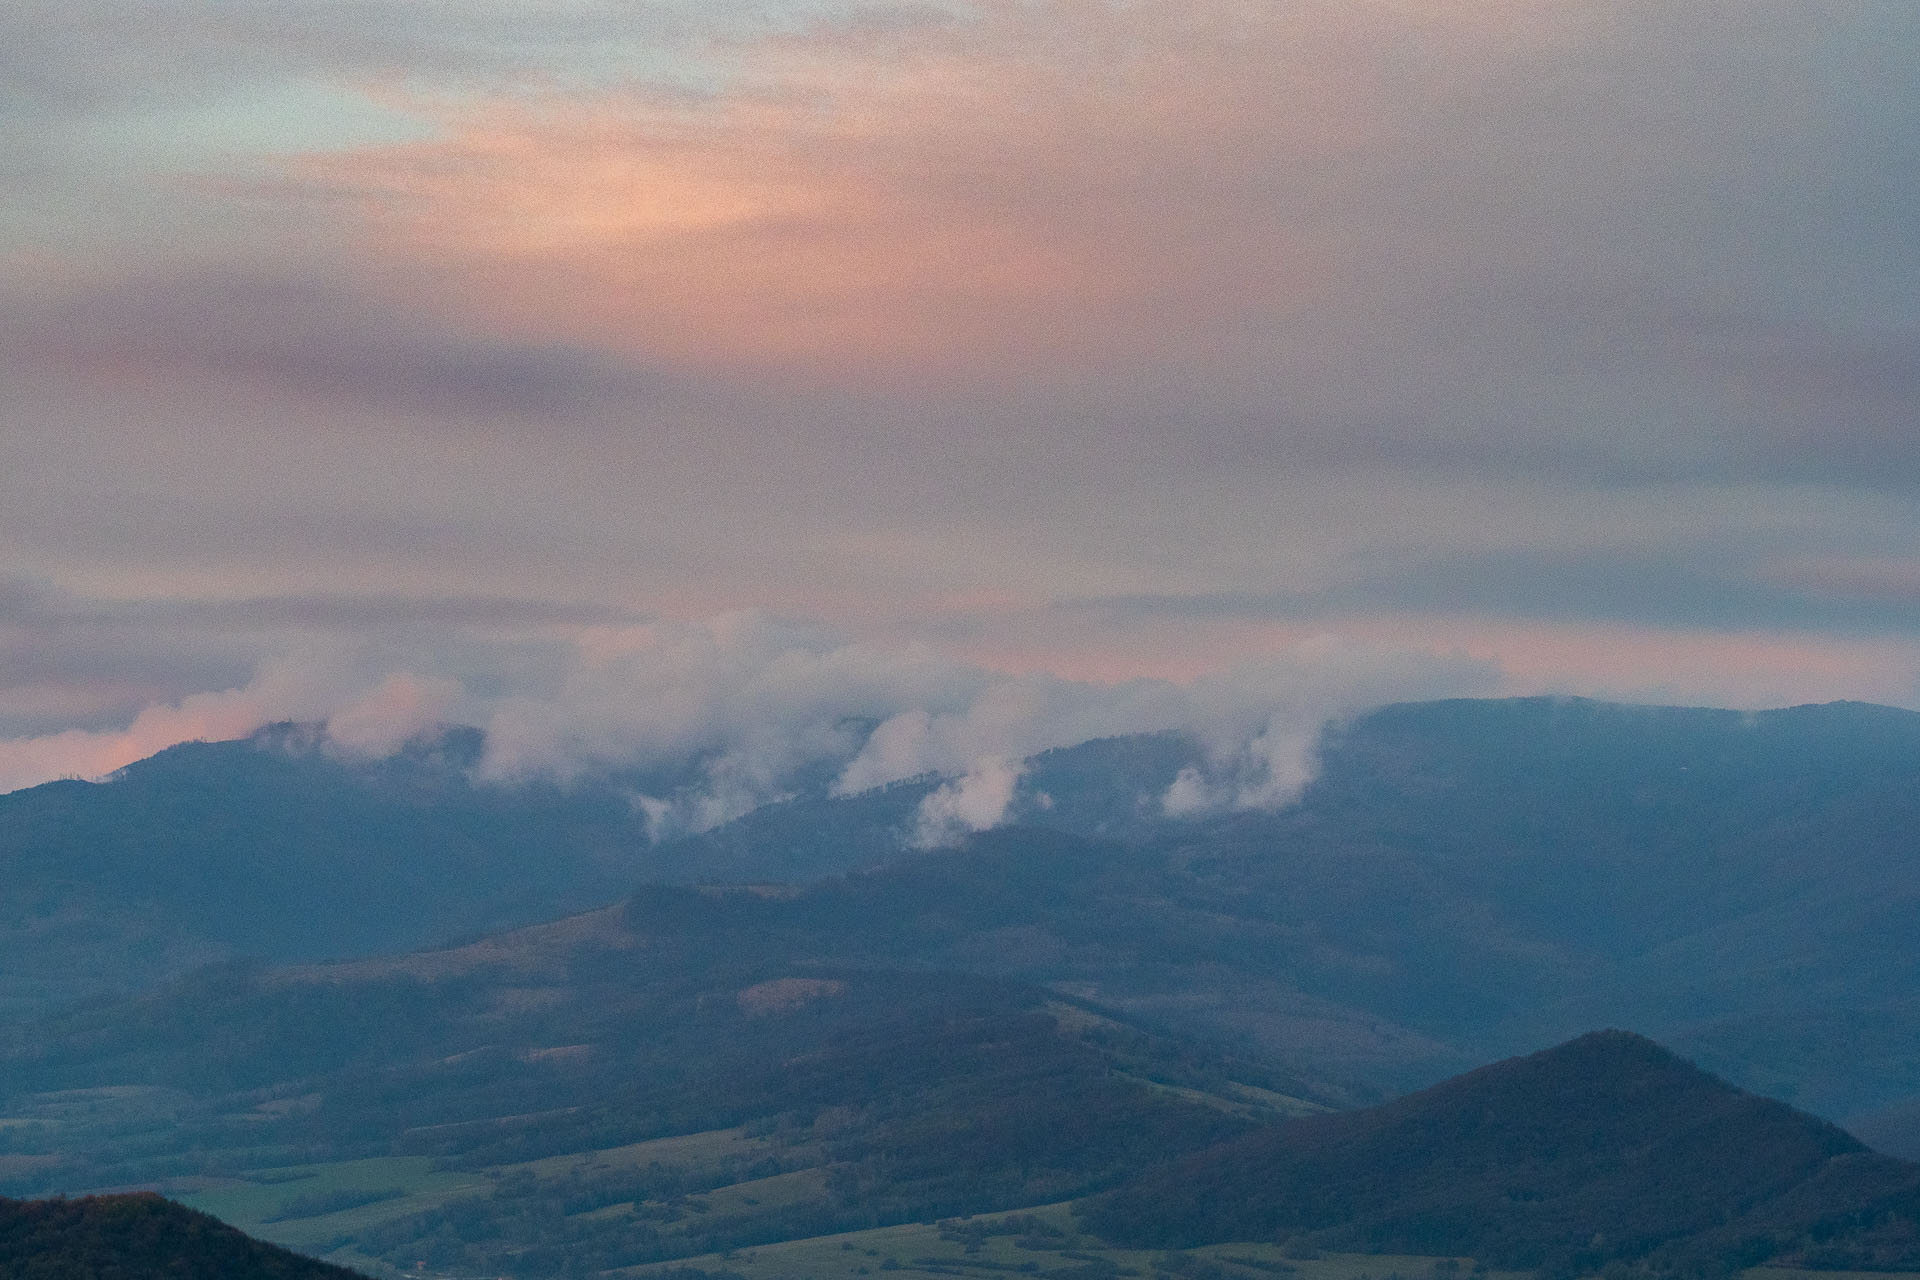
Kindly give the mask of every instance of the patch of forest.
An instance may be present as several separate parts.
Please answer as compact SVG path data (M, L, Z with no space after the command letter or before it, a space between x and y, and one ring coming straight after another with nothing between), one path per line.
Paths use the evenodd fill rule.
M0 1275L12 1280L106 1280L113 1277L191 1277L195 1280L356 1280L354 1273L251 1238L212 1217L151 1194L124 1195L28 1201L0 1199Z

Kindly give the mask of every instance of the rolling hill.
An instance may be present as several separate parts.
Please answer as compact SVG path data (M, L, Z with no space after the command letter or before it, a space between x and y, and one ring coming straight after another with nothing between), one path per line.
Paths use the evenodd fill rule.
M661 889L653 899L454 949L336 965L213 970L130 999L74 1009L15 1033L0 1056L0 1177L14 1194L154 1184L272 1239L387 1273L419 1261L461 1274L557 1275L564 1259L604 1269L779 1239L1064 1199L1110 1186L1169 1151L1193 1150L1273 1116L1341 1103L1345 1096L1313 1079L1148 1031L1027 983L909 966L827 962L796 898L744 891Z
M564 785L537 779L505 784L475 777L485 742L478 730L454 727L416 739L392 757L371 761L341 753L317 727L282 724L238 741L177 745L95 784L70 779L0 796L0 871L15 890L0 901L0 1012L34 1010L60 1000L133 989L212 963L244 957L282 963L373 955L440 945L611 903L642 883L809 882L909 854L915 809L938 781L920 778L855 797L831 796L832 768L817 769L795 780L790 797L715 831L655 841L638 795L673 796L700 787L706 760L580 777ZM1053 829L1109 834L1166 825L1136 801L1165 788L1198 748L1169 734L1047 752L1032 763L1028 782L1050 798L1031 813Z
M1184 1247L1220 1241L1293 1239L1307 1246L1389 1253L1474 1257L1498 1266L1562 1275L1589 1274L1612 1262L1645 1262L1659 1271L1772 1262L1869 1270L1920 1270L1920 1166L1874 1153L1838 1129L1780 1103L1741 1092L1637 1035L1597 1032L1553 1049L1498 1063L1380 1107L1302 1119L1256 1131L1193 1155L1094 1202L1083 1216L1090 1229L1115 1242L1146 1247Z
M248 1237L213 1218L147 1193L62 1200L21 1201L0 1199L0 1275L12 1280L107 1280L112 1277L191 1277L195 1280L356 1280L353 1272L307 1258Z

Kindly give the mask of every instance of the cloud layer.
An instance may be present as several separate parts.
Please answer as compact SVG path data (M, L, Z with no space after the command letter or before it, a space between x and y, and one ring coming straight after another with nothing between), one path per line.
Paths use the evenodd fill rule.
M0 733L11 779L97 771L151 741L266 714L331 715L370 751L430 709L489 723L500 776L693 751L727 763L663 822L704 823L830 759L853 786L923 768L956 780L947 821L991 811L1002 767L1064 735L1219 722L1246 764L1169 801L1213 805L1299 772L1293 710L1271 731L1219 688L1312 715L1359 696L1336 660L1300 656L1323 635L1355 652L1498 670L1501 687L1752 705L1843 696L1920 703L1920 363L1920 12L1907 0L1299 0L956 0L952 3L295 0L229 12L179 0L29 1L0 16L0 556ZM1290 670L1326 691L1268 685Z
M98 777L177 741L237 737L281 718L321 720L336 748L357 755L383 756L447 718L470 720L488 732L478 777L500 783L665 770L683 781L666 795L637 794L661 833L709 828L778 797L804 777L829 777L837 793L854 794L912 777L945 777L922 811L923 843L997 825L1009 811L1023 759L1044 750L1111 735L1175 729L1199 736L1213 758L1251 782L1224 803L1272 805L1289 799L1307 777L1303 748L1276 749L1275 742L1309 743L1326 720L1394 699L1491 691L1497 674L1486 664L1323 639L1196 681L1140 680L1106 686L1045 675L1012 676L941 658L922 648L890 649L754 613L707 621L594 629L546 653L537 681L547 692L491 696L444 676L395 671L370 684L347 663L276 663L244 686L148 707L125 730L72 731L0 742L0 789L63 776Z
M1169 411L1195 426L1178 434L1210 453L1351 462L1395 458L1620 474L1865 478L1911 462L1896 446L1913 393L1913 308L1884 282L1918 268L1895 139L1913 136L1915 74L1885 54L1916 34L1909 10L1873 2L1839 15L1809 3L1671 4L1029 4L987 0L942 19L858 28L836 23L734 47L716 92L693 96L652 86L448 104L434 140L314 158L307 180L357 191L371 245L404 269L431 268L435 287L521 329L713 366L782 369L891 386L935 372L974 386L1018 377L1038 393L1146 409L1135 428L1160 443ZM1102 414L1105 440L1130 425Z
M1498 676L1486 663L1317 639L1262 661L1189 682L1139 680L1105 686L1040 674L1012 676L940 658L924 648L889 649L747 613L696 625L666 624L600 631L582 641L551 697L505 699L484 713L489 746L480 772L491 778L554 777L701 760L701 782L675 798L653 797L649 810L661 829L705 829L778 796L804 773L828 770L835 793L854 794L923 775L950 779L923 805L921 841L940 844L955 832L997 826L1013 800L1021 760L1050 748L1108 736L1173 729L1190 733L1253 781L1230 802L1269 805L1285 802L1307 780L1304 753L1279 751L1274 742L1309 743L1326 721L1388 700L1492 691Z

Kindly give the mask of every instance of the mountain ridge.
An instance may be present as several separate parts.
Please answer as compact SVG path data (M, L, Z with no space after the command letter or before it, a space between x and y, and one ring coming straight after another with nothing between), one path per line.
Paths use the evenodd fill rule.
M60 999L124 989L248 953L248 939L286 931L264 962L310 962L433 947L628 899L669 911L712 911L687 894L634 887L644 880L781 879L800 890L782 928L811 917L818 953L864 963L886 954L1042 984L1178 1033L1274 1055L1387 1092L1419 1087L1470 1065L1611 1023L1641 1027L1738 1080L1834 1118L1879 1114L1920 1093L1920 906L1920 873L1906 832L1920 827L1920 714L1848 703L1757 713L1522 698L1393 705L1326 733L1318 778L1285 809L1166 819L1152 805L1195 746L1164 735L1094 742L1037 757L1028 778L1055 802L1017 810L1018 823L933 854L907 848L912 816L931 779L859 796L796 798L689 841L646 846L631 799L608 790L498 792L465 776L482 745L471 732L373 766L343 763L290 729L276 742L178 747L104 786L72 784L0 798L0 865L16 890L0 903L0 991L24 1015ZM224 935L192 923L222 912Z

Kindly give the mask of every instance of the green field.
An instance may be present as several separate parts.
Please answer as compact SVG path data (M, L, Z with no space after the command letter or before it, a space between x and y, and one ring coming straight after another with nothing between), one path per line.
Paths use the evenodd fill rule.
M1069 1204L836 1234L629 1268L612 1273L637 1280L689 1268L762 1280L851 1280L882 1275L899 1280L1071 1273L1080 1280L1157 1276L1207 1280L1444 1280L1469 1272L1471 1261L1355 1255L1289 1258L1273 1244L1224 1245L1173 1253L1110 1248L1078 1231ZM490 1196L509 1177L532 1178L542 1183L664 1163L693 1168L712 1167L767 1144L732 1128L474 1171L448 1172L426 1157L394 1157L261 1169L178 1198L265 1239L380 1276L409 1274L380 1259L340 1244L371 1227L465 1198ZM807 1169L725 1185L673 1201L702 1215L812 1200L822 1194L823 1170ZM359 1193L383 1198L333 1211L287 1217L289 1210ZM632 1213L638 1206L626 1202L586 1211L582 1219ZM1798 1280L1792 1273L1771 1272L1754 1280ZM1508 1273L1482 1273L1484 1280L1519 1280Z
M1476 1270L1472 1259L1333 1253L1306 1256L1269 1242L1214 1245L1184 1251L1120 1250L1080 1231L1069 1202L1028 1209L826 1235L630 1267L607 1273L631 1280L689 1280L688 1271L755 1280L994 1280L1030 1275L1047 1280L1525 1280L1530 1273ZM449 1172L428 1157L395 1157L260 1169L178 1198L254 1234L382 1278L418 1274L341 1244L346 1236L463 1198L492 1195L509 1178L533 1179L543 1184L660 1164L713 1169L771 1145L735 1127L473 1171ZM821 1195L824 1172L812 1168L729 1184L672 1199L674 1204L702 1215L811 1200ZM1742 1280L1913 1280L1907 1273L1816 1272L1770 1267L1747 1270ZM283 1218L290 1208L357 1193L381 1193L384 1198L331 1212ZM582 1212L580 1219L625 1215L663 1202L613 1204Z
M697 1179L767 1152L774 1144L733 1127L472 1170L451 1170L427 1156L398 1156L248 1170L236 1176L169 1188L177 1199L259 1237L378 1275L400 1274L389 1264L340 1244L366 1230L455 1202L494 1196L504 1186L565 1186L665 1165ZM814 1168L717 1186L711 1190L673 1198L673 1204L698 1213L735 1212L814 1199L822 1195L824 1175ZM582 1221L625 1215L637 1207L630 1200L579 1213Z
M715 1274L733 1273L751 1280L856 1280L879 1276L891 1280L952 1280L956 1275L977 1280L1025 1275L1091 1280L1166 1277L1188 1280L1369 1280L1439 1280L1472 1274L1472 1260L1328 1253L1311 1259L1294 1258L1272 1243L1218 1245L1178 1252L1114 1249L1078 1231L1069 1205L1059 1204L1028 1210L874 1229L782 1243L633 1268L615 1273L630 1280L667 1276L687 1267ZM1520 1280L1523 1273L1481 1272L1481 1280Z
M765 1153L773 1148L766 1139L749 1136L741 1127L669 1137L589 1152L560 1155L532 1161L497 1166L501 1174L528 1173L538 1178L562 1177L571 1174L626 1168L643 1168L654 1162L697 1170L716 1168L731 1159Z
M459 1196L487 1193L491 1188L490 1179L479 1173L437 1171L428 1157L399 1156L260 1170L211 1188L177 1197L185 1204L215 1216L261 1238L307 1252L358 1230L428 1208ZM329 1197L345 1198L354 1193L382 1193L381 1199L332 1212L283 1216Z
M1176 1252L1116 1249L1078 1231L1069 1203L1025 1210L823 1236L625 1269L612 1274L631 1280L673 1276L690 1268L713 1276L736 1275L748 1280L996 1280L1027 1275L1058 1280L1289 1280L1532 1280L1532 1273L1477 1269L1472 1259L1326 1252L1310 1258L1271 1243L1220 1244ZM1740 1280L1913 1280L1912 1273L1819 1271L1764 1266L1740 1273ZM1055 1236L999 1231L998 1226L1030 1218L1059 1233Z

